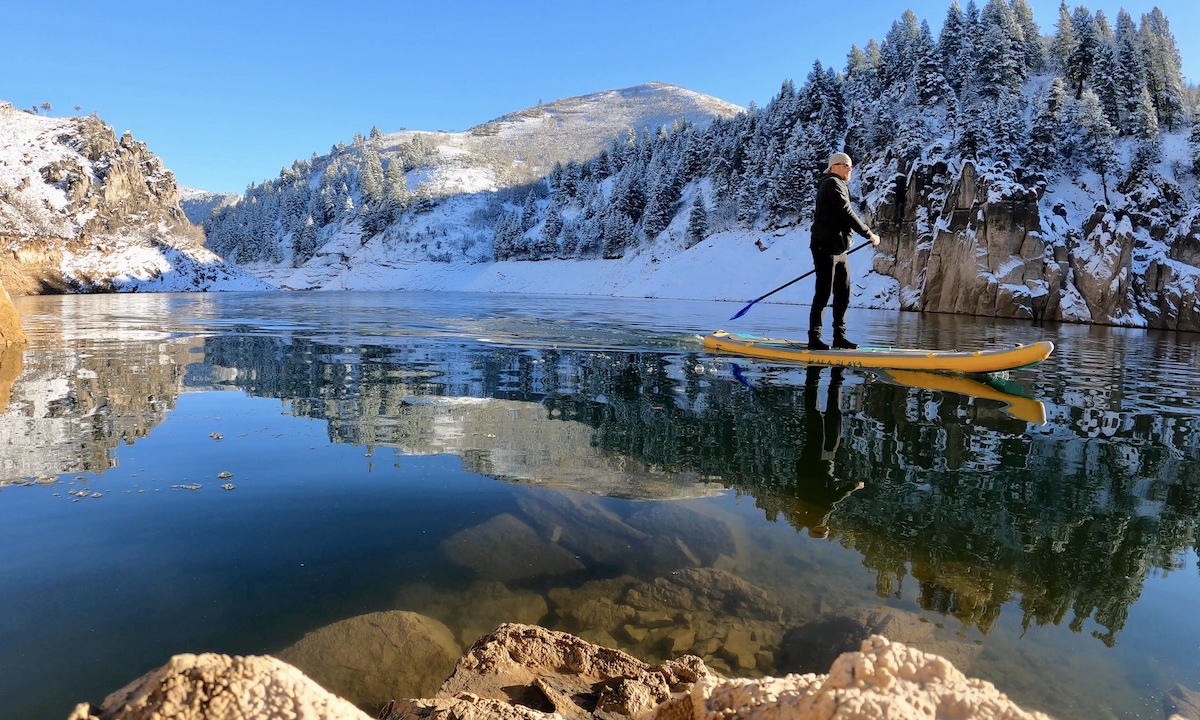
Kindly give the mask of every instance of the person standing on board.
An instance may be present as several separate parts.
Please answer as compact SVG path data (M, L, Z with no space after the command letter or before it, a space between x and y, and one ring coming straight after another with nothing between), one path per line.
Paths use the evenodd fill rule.
M858 216L851 206L847 184L853 168L850 156L842 151L831 154L827 172L820 178L817 191L810 246L813 256L816 281L810 316L810 326L808 347L812 350L827 350L831 348L821 340L824 310L832 292L833 328L833 349L856 349L858 345L848 340L845 334L845 314L850 299L850 274L847 255L850 248L852 233L858 233L877 246L881 240Z

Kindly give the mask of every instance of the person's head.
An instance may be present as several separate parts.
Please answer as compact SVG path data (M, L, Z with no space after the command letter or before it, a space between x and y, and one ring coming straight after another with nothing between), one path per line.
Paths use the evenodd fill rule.
M836 175L845 181L849 179L853 166L852 160L848 154L843 152L834 152L829 159L829 167L828 171Z

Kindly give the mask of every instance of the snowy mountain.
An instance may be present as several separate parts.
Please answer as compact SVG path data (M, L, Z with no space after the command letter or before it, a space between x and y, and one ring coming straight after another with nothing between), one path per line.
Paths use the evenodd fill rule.
M77 291L160 291L236 289L268 289L270 285L221 259L203 246L203 233L184 218L174 177L146 147L127 132L119 140L111 127L94 117L51 118L14 109L10 103L0 103L0 246L9 252L0 254L0 283L14 294Z
M179 191L179 202L181 209L189 221L195 225L201 225L216 209L234 204L242 198L239 194L215 192L180 186Z

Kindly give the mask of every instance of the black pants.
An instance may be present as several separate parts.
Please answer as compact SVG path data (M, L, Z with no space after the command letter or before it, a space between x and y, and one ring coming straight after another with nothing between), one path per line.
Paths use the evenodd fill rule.
M833 255L814 249L813 257L816 282L810 314L810 334L819 337L823 324L823 314L831 294L833 298L832 308L834 337L845 337L845 314L849 304L850 292L850 277L847 253Z

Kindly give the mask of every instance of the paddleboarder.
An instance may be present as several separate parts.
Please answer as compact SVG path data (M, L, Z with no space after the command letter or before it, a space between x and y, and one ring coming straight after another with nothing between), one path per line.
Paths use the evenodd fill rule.
M845 152L835 152L830 156L828 170L820 178L817 191L810 246L813 256L816 281L810 316L810 326L808 347L812 350L827 350L831 348L821 340L824 310L832 293L833 327L833 349L855 349L859 346L847 339L845 332L845 314L850 299L850 273L847 254L850 248L853 233L858 233L877 246L881 240L852 209L847 184L853 169L851 157Z

